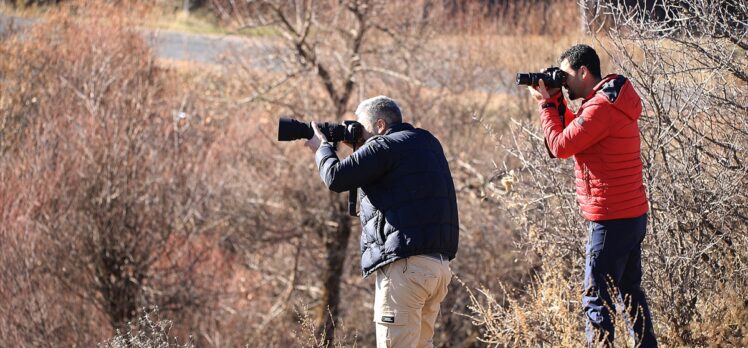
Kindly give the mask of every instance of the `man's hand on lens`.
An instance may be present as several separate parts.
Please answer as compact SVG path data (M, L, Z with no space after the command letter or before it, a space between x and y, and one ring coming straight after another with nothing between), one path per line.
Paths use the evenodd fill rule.
M537 87L528 86L528 89L533 97L538 101L541 102L549 99L551 95L555 95L561 88L552 88L549 90L546 89L544 81L540 80Z
M312 127L314 131L314 136L305 142L305 146L311 149L311 150L315 154L322 142L327 142L327 139L315 122L311 122Z

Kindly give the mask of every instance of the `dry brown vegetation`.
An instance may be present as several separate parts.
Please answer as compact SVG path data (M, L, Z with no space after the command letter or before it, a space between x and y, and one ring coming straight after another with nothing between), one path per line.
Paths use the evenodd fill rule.
M5 34L0 43L0 311L0 340L19 346L156 346L177 335L169 344L204 347L373 346L372 283L359 277L358 220L345 215L345 195L329 194L318 177L310 152L299 143L276 142L277 117L283 113L304 120L338 121L349 116L359 100L383 93L400 101L408 121L432 131L442 141L453 172L460 206L462 244L452 268L456 276L438 319L436 340L441 347L500 346L582 346L581 275L586 227L574 203L571 161L548 160L535 122L536 110L525 91L514 86L514 72L538 70L552 63L563 49L580 40L597 46L607 67L631 77L645 101L646 111L641 122L647 185L653 206L645 252L645 283L663 346L744 345L748 315L746 267L746 133L745 28L732 39L701 28L651 35L651 22L619 22L632 16L609 16L614 33L581 38L567 21L578 12L574 1L548 1L536 6L522 1L491 10L465 1L458 10L435 6L426 13L426 2L347 1L257 1L248 6L215 0L210 3L228 27L269 27L273 37L242 39L256 54L232 52L221 66L203 67L159 62L121 8L89 2L72 2L54 10L25 34ZM143 309L155 306L171 323L143 315ZM498 20L482 15L493 10Z

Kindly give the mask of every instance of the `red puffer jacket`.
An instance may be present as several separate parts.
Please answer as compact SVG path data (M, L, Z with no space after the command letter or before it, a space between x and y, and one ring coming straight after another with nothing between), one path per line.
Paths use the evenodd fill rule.
M625 77L618 75L607 75L585 99L576 114L569 112L562 93L555 94L550 100L541 102L541 118L547 146L552 155L561 158L575 157L576 189L577 199L583 215L587 220L596 221L638 217L648 211L648 204L642 179L642 162L640 156L640 139L637 121L642 111L641 100L630 82ZM559 112L564 115L563 122Z

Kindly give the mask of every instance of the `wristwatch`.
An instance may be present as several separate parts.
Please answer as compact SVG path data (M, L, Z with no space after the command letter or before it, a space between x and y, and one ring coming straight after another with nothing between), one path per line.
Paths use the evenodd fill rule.
M553 108L554 108L557 106L553 103L545 102L547 103L543 103L541 106L542 109Z

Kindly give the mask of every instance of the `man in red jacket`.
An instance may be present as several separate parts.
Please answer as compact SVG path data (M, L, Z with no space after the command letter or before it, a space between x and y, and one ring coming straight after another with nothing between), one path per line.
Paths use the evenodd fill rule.
M636 347L657 347L651 317L645 295L640 285L642 276L641 257L641 244L646 232L648 204L642 178L639 129L637 122L642 110L641 100L630 82L624 76L612 74L601 78L599 58L594 50L586 45L574 45L560 56L560 67L567 75L565 87L571 100L585 98L577 113L569 112L560 88L546 89L542 80L538 87L529 89L540 105L541 120L547 148L552 156L560 158L574 157L577 199L583 215L590 223L586 255L583 305L587 320L587 341L590 346L613 346L614 327L610 312L615 306L608 288L608 280L619 289L627 314L627 321Z

